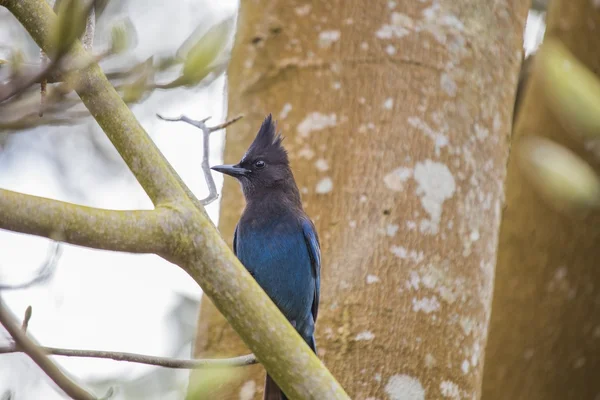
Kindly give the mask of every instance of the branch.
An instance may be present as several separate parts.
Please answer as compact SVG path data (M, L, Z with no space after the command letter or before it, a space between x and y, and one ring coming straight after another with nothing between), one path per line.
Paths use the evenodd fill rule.
M93 248L134 253L151 253L160 254L166 250L167 242L164 231L170 211L166 209L126 211L98 209L26 194L0 189L0 229L46 237L50 239Z
M89 350L81 350L39 346L35 345L48 355L52 355L72 357L83 357L109 359L120 361L131 362L177 369L225 368L246 366L256 364L257 360L253 354L230 358L216 359L181 359L166 357L151 356L133 353ZM16 341L13 345L5 347L0 347L0 354L6 354L24 352L24 349L19 347ZM23 334L25 334L32 315L32 307L28 306L25 313L21 328Z
M226 368L231 367L241 367L256 364L257 361L253 354L230 358L216 359L181 359L166 357L151 356L147 355L123 352L118 352L91 350L65 349L61 348L38 346L45 354L70 357L83 357L107 359L118 361L130 362L157 366L176 369ZM0 347L0 354L6 354L20 352L24 351L18 347L13 345L6 347Z
M13 338L16 346L30 357L44 372L53 381L70 397L77 400L96 400L97 398L78 385L64 374L57 365L50 360L41 348L36 345L21 329L17 324L15 318L5 305L0 297L0 322Z
M84 104L115 146L134 175L155 205L174 201L183 194L185 186L167 161L105 76L97 64L93 63L75 76L74 85ZM52 26L56 23L57 17L45 1L39 0L0 0L0 5L7 7L20 22L40 47L48 54L52 54L55 46L51 39ZM79 41L75 41L71 48L71 55L77 65L86 65L92 57L86 52Z
M75 87L83 102L112 142L155 205L160 205L172 211L166 227L164 239L168 239L171 244L163 257L180 266L201 286L204 292L226 318L282 390L292 399L312 399L345 400L350 399L344 390L277 307L228 247L207 215L202 205L188 189L159 151L96 64L79 74ZM20 22L44 51L51 52L53 45L49 40L50 27L57 17L43 0L0 0ZM75 57L88 58L80 43L73 44L72 53Z
M203 157L201 165L202 170L209 189L209 194L206 198L201 200L201 204L205 206L215 201L218 197L217 189L211 171L209 162L210 138L210 134L216 131L223 129L241 119L244 116L238 116L228 121L213 127L209 127L204 123L211 117L208 117L202 120L193 120L183 115L176 118L168 118L157 114L157 117L165 121L175 122L180 121L188 123L200 129L203 134Z
M13 285L0 285L0 290L18 290L25 289L47 280L55 272L56 266L62 254L62 246L57 242L53 242L49 254L42 266L32 279L24 283ZM24 318L24 330L26 328L29 318Z

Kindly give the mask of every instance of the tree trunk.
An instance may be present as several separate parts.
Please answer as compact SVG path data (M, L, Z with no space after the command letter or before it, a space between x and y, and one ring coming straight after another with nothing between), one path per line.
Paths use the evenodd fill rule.
M447 397L475 398L479 395L490 308L514 96L522 51L522 34L527 13L527 2L513 1L446 0L433 2L367 2L359 0L298 2L265 0L241 2L238 31L229 72L229 115L246 114L246 119L228 129L225 162L238 162L267 112L272 112L279 123L307 211L315 221L321 238L323 257L321 305L316 329L319 354L353 399L415 399ZM239 355L247 351L207 300L201 308L196 354ZM230 239L244 203L236 183L226 178L219 225L223 235ZM230 386L228 398L256 399L262 392L261 366L249 368L237 387Z
M600 365L600 294L598 287L600 272L598 261L600 254L600 218L598 213L579 219L557 213L546 205L525 180L518 169L516 161L511 159L508 167L507 186L507 204L504 212L499 244L499 254L490 339L487 350L483 395L485 400L504 399L579 399L597 399L600 392L598 369ZM600 9L589 0L552 0L548 13L546 38L557 37L584 63L597 74L600 70L600 37L597 32L600 25ZM541 85L534 72L523 102L515 132L516 139L527 134L545 136L576 151L596 168L600 167L598 160L585 153L582 143L573 140L547 108L543 98Z

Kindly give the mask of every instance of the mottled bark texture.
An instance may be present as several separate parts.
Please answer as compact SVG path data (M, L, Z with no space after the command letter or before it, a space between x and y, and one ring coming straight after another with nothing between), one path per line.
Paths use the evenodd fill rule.
M522 52L522 37L528 2L464 0L381 2L353 1L242 1L237 36L229 72L229 115L246 114L245 120L227 130L225 162L238 162L265 114L272 111L284 136L307 211L314 219L320 233L323 253L321 305L317 325L317 341L320 356L354 399L415 399L449 397L475 398L479 395L491 300L514 96ZM197 354L236 355L247 351L207 300L201 307ZM226 238L231 238L244 203L236 182L225 179L219 229ZM261 396L263 382L258 365L224 398L251 399Z
M511 159L508 167L506 208L503 215L490 338L488 343L483 391L485 400L502 399L597 399L600 392L598 373L600 366L600 271L598 260L600 256L600 219L597 212L582 219L559 214L548 207L525 180L518 168L516 160ZM548 11L546 38L557 37L584 63L597 74L600 70L600 7L590 0L553 0ZM562 128L545 104L540 83L534 72L524 99L515 130L515 139L530 134L548 137L574 150L598 169L600 163Z
M196 281L264 366L279 386L293 399L348 399L347 394L293 328L227 246L208 217L201 203L188 189L119 96L97 64L92 63L75 74L74 85L83 103L102 128L156 207L153 211L131 213L92 209L0 189L0 205L8 218L0 218L0 227L27 233L64 239L70 243L92 245L101 249L124 250L131 247L133 252L142 234L159 235L149 240L163 242L157 250L143 247L144 251L153 251L182 268ZM56 26L57 17L45 0L0 0L0 6L6 7L19 21L46 54L52 54L55 44L50 40L51 32ZM92 58L77 40L71 47L70 54L75 65L87 65ZM123 247L117 239L119 234L124 235L137 227L139 235ZM111 218L126 219L115 223L115 228L124 228L102 235ZM13 220L14 215L21 216L21 222ZM102 219L97 230L95 219ZM62 215L66 221L57 220Z

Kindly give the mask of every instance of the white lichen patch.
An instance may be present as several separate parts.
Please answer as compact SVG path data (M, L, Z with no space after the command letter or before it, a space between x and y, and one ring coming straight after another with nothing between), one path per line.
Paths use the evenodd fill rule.
M397 12L393 12L391 15L390 22L381 26L375 33L376 37L380 39L385 39L400 38L405 36L409 34L414 28L415 23L410 17L404 14Z
M374 339L376 337L375 336L372 332L367 330L368 331L364 331L357 334L355 338L356 341L370 341Z
M340 31L338 30L326 30L319 33L319 47L323 48L327 48L331 46L332 44L340 39L341 35Z
M253 380L249 380L244 383L240 389L239 398L241 400L252 400L254 397L256 393L256 382Z
M394 99L390 97L385 100L383 104L383 108L387 110L392 110L394 105Z
M321 194L325 194L331 192L333 188L333 182L331 178L329 177L325 177L318 182L315 189L316 193Z
M386 235L391 237L395 236L399 229L399 226L396 224L388 224L386 228Z
M285 103L279 115L280 120L281 119L285 119L287 117L289 113L292 109L292 105L289 103Z
M362 42L360 45L361 50L365 51L369 49L369 44L366 42Z
M442 148L448 146L449 140L446 134L441 130L436 130L432 128L424 121L418 117L414 116L408 118L407 122L412 126L422 132L434 142L435 155L439 156Z
M399 167L385 175L383 179L385 184L388 189L399 192L404 190L404 184L413 174L412 169L404 167Z
M308 160L312 159L315 155L315 151L310 148L311 147L305 146L299 150L297 154L299 155L297 156L304 158Z
M324 159L320 158L321 159L317 159L315 163L315 167L320 171L327 171L329 168L328 162Z
M416 270L411 270L408 278L405 284L405 288L412 291L418 291L427 290L436 294L440 300L448 304L452 304L459 300L465 301L465 279L449 273L447 265L443 262L431 262L420 263ZM434 256L433 260L436 260ZM458 319L456 322L459 323Z
M476 123L474 126L475 136L479 141L483 141L489 137L489 131L486 127Z
M414 178L418 185L417 194L420 198L422 206L429 216L429 220L421 220L420 229L421 233L437 234L439 230L439 226L441 219L443 204L454 195L456 188L454 177L446 165L441 163L430 160L425 160L425 162L416 164L414 172Z
M297 15L300 16L305 16L309 14L311 10L312 6L309 4L304 4L304 5L296 7L295 8L294 10Z
M445 380L441 382L440 386L440 390L443 397L448 398L456 399L460 398L460 392L459 388L457 384L453 382L448 380Z
M461 372L462 370L463 374L467 374L469 372L470 368L470 364L468 360L464 360L461 365Z
M443 91L451 97L455 97L457 93L457 85L453 78L447 73L446 74L445 72L441 74L440 79L440 85Z
M380 278L379 277L375 275L369 274L366 278L366 283L368 284L372 284L380 282Z
M328 114L324 114L319 112L311 112L299 123L297 127L297 131L300 136L305 138L309 136L311 132L318 131L337 125L337 117L335 113Z
M425 391L419 380L413 377L403 374L398 374L390 377L384 389L390 400L425 400Z
M396 49L393 45L390 45L386 46L386 53L391 56L395 55L396 53Z
M390 251L399 258L412 261L416 263L419 263L424 260L424 253L421 251L412 250L408 250L404 247L394 245L390 247Z
M440 310L441 305L439 301L435 295L431 297L427 297L419 299L414 298L412 299L413 311L417 312L421 311L427 314Z

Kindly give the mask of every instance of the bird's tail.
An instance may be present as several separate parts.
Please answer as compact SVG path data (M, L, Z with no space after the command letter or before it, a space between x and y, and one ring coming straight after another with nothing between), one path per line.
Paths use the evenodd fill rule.
M276 384L274 380L268 375L266 375L264 394L263 400L288 400L286 396Z
M289 400L277 385L273 379L267 374L265 384L264 395L263 400ZM315 339L313 334L306 340L310 348L316 353L316 344Z

